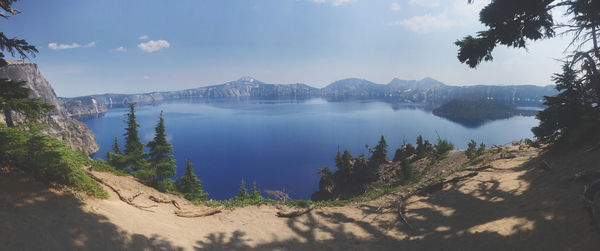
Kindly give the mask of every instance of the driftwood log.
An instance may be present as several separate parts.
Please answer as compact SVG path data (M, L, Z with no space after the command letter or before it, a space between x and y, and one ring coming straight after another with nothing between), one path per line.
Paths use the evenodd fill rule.
M157 197L150 195L149 198L151 200L158 203L163 203L167 204L170 203L178 209L181 210L181 208L178 202L174 200L170 200Z
M147 209L149 208L156 207L156 205L148 206L144 206L138 205L133 202L133 200L142 194L144 193L140 192L137 194L131 197L127 197L122 194L121 190L115 187L96 176L90 171L89 172L90 176L97 181L104 185L108 187L112 190L118 195L119 199L128 204L141 210L147 211L150 212L154 212L154 211Z
M180 217L191 218L208 216L216 214L221 212L225 208L221 207L216 207L218 208L210 208L201 210L187 211L182 211L180 210L175 212L176 215Z
M286 218L292 218L300 216L308 213L312 211L315 208L312 206L310 207L305 209L288 211L281 211L277 212L277 216L279 217Z

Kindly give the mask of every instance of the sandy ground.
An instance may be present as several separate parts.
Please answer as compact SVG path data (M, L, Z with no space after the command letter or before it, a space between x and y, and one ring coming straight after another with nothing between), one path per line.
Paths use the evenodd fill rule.
M196 208L175 196L163 195L134 181L131 177L118 177L108 173L96 173L129 196L143 192L134 200L137 205L153 206L152 212L144 211L124 203L108 188L112 198L105 200L88 198L78 199L71 194L46 188L22 177L0 175L0 250L304 250L308 249L319 250L600 250L600 232L595 229L580 200L583 185L570 179L576 171L583 169L600 169L600 152L590 153L575 152L560 156L544 156L551 168L544 166L536 149L520 150L516 147L506 147L517 157L492 161L491 168L478 172L476 176L443 186L441 190L409 197L405 202L405 215L410 227L398 218L398 206L402 194L390 194L369 202L334 208L317 209L306 215L290 219L277 217L278 208L274 206L248 207L225 211L216 215L199 218L180 218L173 213L176 209L172 204L157 204L148 199L149 194L177 200L186 209ZM450 176L447 180L473 172L464 171Z

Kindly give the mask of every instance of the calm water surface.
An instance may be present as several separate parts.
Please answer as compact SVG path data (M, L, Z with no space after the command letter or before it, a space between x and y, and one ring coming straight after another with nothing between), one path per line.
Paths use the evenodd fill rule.
M391 104L375 101L358 101L328 102L322 99L300 101L228 100L180 101L136 108L141 140L146 143L152 139L160 111L163 110L167 129L168 138L173 145L178 167L177 178L184 173L185 159L190 159L194 164L195 169L211 199L227 199L235 194L242 179L249 183L256 181L262 189L283 189L296 199L309 199L311 194L318 189L319 176L316 169L325 165L334 166L333 158L338 148L347 149L354 155L367 152L364 144L376 145L380 136L384 135L390 147L388 157L392 158L395 150L406 138L408 143L414 143L416 136L420 134L433 142L437 138L436 133L452 142L459 148L465 148L470 139L487 144L505 144L513 140L533 137L529 129L538 123L533 117L518 117L486 123L477 127L461 125L436 116L429 112L410 105ZM84 121L93 132L100 146L100 151L94 157L103 157L116 135L123 145L126 108L109 109L104 116Z

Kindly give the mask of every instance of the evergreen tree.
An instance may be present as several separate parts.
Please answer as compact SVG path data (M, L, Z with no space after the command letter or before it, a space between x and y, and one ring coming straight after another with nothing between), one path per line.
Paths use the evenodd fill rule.
M22 59L28 58L28 55L34 56L38 51L35 46L28 44L24 39L11 38L7 37L3 32L0 32L0 67L8 65L8 63L5 59L5 54L2 52L8 52L13 56L18 55ZM20 13L20 11L11 8L11 5L17 0L0 0L0 7L4 11L0 11L0 17L7 19L11 16Z
M28 123L29 122L35 124L42 114L51 111L55 107L37 98L33 99L29 99L29 94L30 90L25 86L25 82L21 81L15 81L4 79L0 79L0 109L4 114L6 123L8 127L15 127L16 123L14 119L13 113L17 113L23 115ZM0 63L3 61L0 55Z
M340 157L339 166L337 166L345 180L345 182L349 182L351 178L353 165L352 166L352 161L353 157L349 152L348 150L345 150L342 156Z
M371 161L373 161L378 164L384 162L387 154L387 146L388 146L383 135L382 135L379 142L378 142L377 146L375 146L373 154L371 158Z
M573 131L584 118L582 118L585 108L584 101L579 93L578 87L580 84L577 79L576 73L568 64L563 65L563 74L555 74L553 79L556 83L555 87L560 93L553 97L545 97L545 101L546 109L538 113L536 117L540 120L540 125L531 129L536 137L545 143L556 142L568 135Z
M178 187L178 191L182 193L187 200L194 202L207 200L208 196L208 193L203 191L202 181L198 178L193 169L193 166L189 159L186 162L186 170L183 176L179 179L177 183Z
M403 184L409 184L414 182L415 180L415 174L414 169L410 163L407 159L403 159L401 163L401 167L402 181Z
M425 157L427 151L426 151L423 139L424 138L420 135L419 135L416 140L416 144L417 144L416 150L417 158L420 159Z
M234 198L234 199L239 200L245 200L249 198L249 194L248 191L246 187L245 181L242 178L241 182L240 187L238 191L238 192Z
M477 148L476 150L477 144L473 139L468 143L468 147L465 153L469 159L472 159L476 157L477 153Z
M147 164L145 160L146 155L143 150L144 145L141 141L138 133L138 129L139 125L136 121L135 110L135 104L129 103L130 110L127 114L127 118L126 122L127 124L126 131L124 135L126 138L124 153L124 162L125 166L129 167L134 171L143 171L143 173L139 173L141 178L143 175L143 180L146 180L150 177L154 177L154 174L148 170L141 170L146 168Z
M155 129L155 136L153 140L148 143L149 150L149 160L150 168L156 172L156 180L160 182L171 177L175 175L176 169L175 161L172 155L172 145L167 141L166 136L166 131L165 127L164 122L163 112L161 111L158 124Z
M107 162L112 166L119 169L123 169L125 167L124 158L119 145L117 137L115 135L114 140L114 142L112 146L112 153L107 152Z
M251 188L250 194L250 198L254 200L261 199L263 198L261 193L260 188L257 184L256 181L254 181Z

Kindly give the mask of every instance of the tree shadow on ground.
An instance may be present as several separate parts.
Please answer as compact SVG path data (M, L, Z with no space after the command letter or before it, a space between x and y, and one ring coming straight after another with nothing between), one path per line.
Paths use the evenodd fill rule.
M47 187L22 176L0 174L0 250L182 250L157 235L150 238L136 234L129 234L119 229L106 218L97 214L86 212L82 209L83 203L72 195L67 193L62 194L50 191Z
M580 196L583 185L570 179L578 169L600 169L600 155L583 157L577 152L559 156L549 155L534 158L514 169L504 171L516 176L517 183L496 178L503 171L483 172L467 180L446 185L443 190L424 196L415 196L407 200L405 215L411 228L397 218L399 204L378 205L367 203L358 207L362 212L361 217L325 210L316 210L307 215L287 220L287 227L295 233L295 238L271 241L267 243L251 244L251 239L242 230L231 233L212 233L204 240L196 242L198 250L403 250L596 250L600 245L600 234L591 223L590 217L582 206ZM551 169L543 168L543 159L552 165Z

